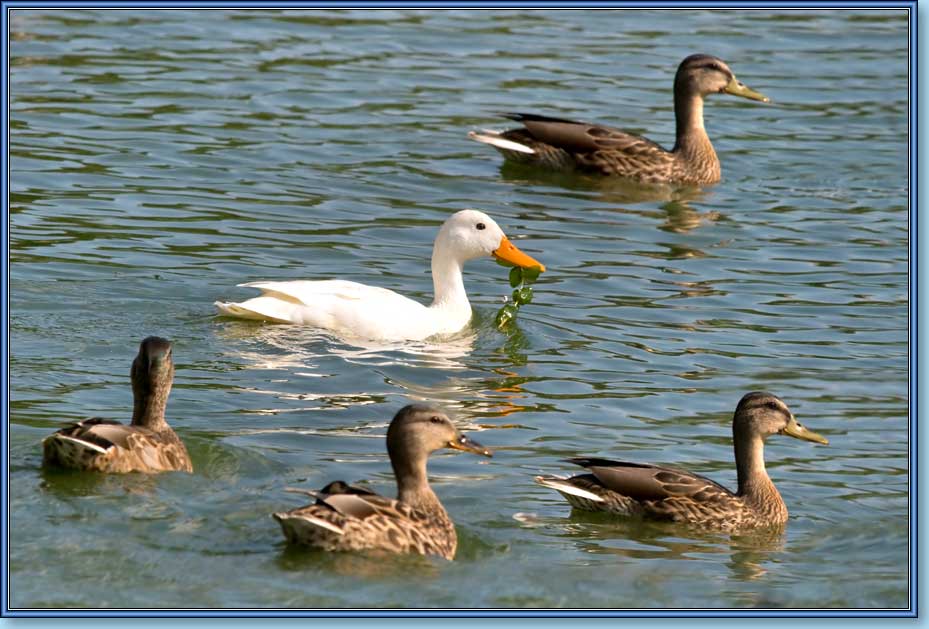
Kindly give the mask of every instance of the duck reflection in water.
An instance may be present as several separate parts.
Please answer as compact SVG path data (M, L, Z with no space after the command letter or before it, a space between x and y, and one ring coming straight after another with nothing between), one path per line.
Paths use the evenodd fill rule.
M462 360L472 352L478 335L476 331L468 329L435 342L429 340L415 341L371 341L360 339L343 339L330 333L307 327L285 326L249 321L231 321L217 332L224 338L238 342L239 347L234 353L258 369L284 369L292 367L312 368L315 361L335 355L351 362L381 366L397 365L449 370L463 369L466 365Z
M725 563L734 578L740 581L751 581L763 578L768 572L766 565L786 549L786 524L777 524L746 532L731 533L706 531L695 527L690 528L668 523L643 520L617 520L604 514L577 511L570 522L532 519L529 525L537 528L541 525L550 527L557 536L572 541L582 552L601 555L614 555L636 560L686 560L708 555L729 555Z
M640 215L659 220L658 230L674 233L688 233L700 227L713 224L721 218L722 214L716 210L701 211L693 207L690 203L703 201L711 197L713 193L694 186L676 186L665 184L643 184L620 179L610 179L575 173L556 173L537 170L524 165L506 163L501 170L502 179L512 184L536 187L546 185L561 188L564 196L585 198L602 205L614 205L617 213ZM648 204L652 207L628 207L637 204Z

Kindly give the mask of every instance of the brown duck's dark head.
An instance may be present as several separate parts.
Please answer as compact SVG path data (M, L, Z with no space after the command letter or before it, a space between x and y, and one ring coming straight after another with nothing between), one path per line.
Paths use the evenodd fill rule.
M387 438L388 453L396 469L398 462L424 459L432 452L446 447L492 457L491 451L460 432L445 413L436 407L422 404L413 404L404 407L397 412L388 429Z
M733 419L733 436L737 440L760 436L762 440L774 434L781 434L826 445L829 441L824 437L806 428L799 423L785 403L778 396L765 392L751 392L742 397L736 409Z
M726 63L717 57L705 54L694 54L684 59L679 66L675 78L675 95L694 94L704 96L714 93L726 93L754 100L765 102L770 101L767 97L749 88L736 79L735 75Z
M141 341L138 353L132 364L131 376L135 405L133 416L133 424L154 422L163 419L164 409L173 381L174 367L172 356L172 343L164 338L152 336Z

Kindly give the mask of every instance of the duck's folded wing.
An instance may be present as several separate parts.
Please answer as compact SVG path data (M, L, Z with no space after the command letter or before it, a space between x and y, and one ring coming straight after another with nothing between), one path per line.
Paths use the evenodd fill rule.
M317 497L319 503L345 516L362 520L376 516L398 517L400 515L397 509L398 504L396 500L383 497L372 492L364 494L353 494L349 493L326 495L320 493Z
M397 509L397 501L374 494L336 494L328 495L321 492L304 492L316 498L316 503L288 511L271 514L281 525L288 539L295 541L307 541L313 545L331 535L341 536L353 526L367 526L372 525L379 529L384 524L402 516Z
M572 153L589 153L604 150L629 152L663 150L661 146L646 138L607 126L524 113L506 114L506 117L522 123L526 129L536 140Z
M679 497L687 497L695 500L718 499L721 494L731 497L732 492L708 478L680 470L650 465L595 458L573 458L568 461L588 469L606 488L639 501L659 501Z
M72 424L48 437L65 439L80 442L94 450L103 452L114 446L125 448L131 447L130 437L139 434L139 428L131 427L116 421L97 418L93 418Z
M311 281L298 280L296 281L272 282L259 281L242 284L238 286L257 288L265 295L274 297L281 300L309 306L319 306L322 301L339 300L349 302L392 303L421 306L416 302L388 289L345 280L333 280Z
M214 302L220 313L242 318L308 325L367 338L389 338L395 336L407 336L417 330L428 310L426 306L388 289L342 280L316 281L253 282L240 285L261 290L261 295L239 303ZM426 336L436 332L426 328Z

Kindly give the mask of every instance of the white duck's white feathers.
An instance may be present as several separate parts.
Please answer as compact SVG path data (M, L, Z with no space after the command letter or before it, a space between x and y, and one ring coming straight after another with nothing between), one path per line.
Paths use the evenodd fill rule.
M462 269L465 262L474 258L493 255L523 266L543 266L513 246L496 223L487 215L476 210L463 210L450 217L441 227L435 241L432 259L434 299L429 307L387 289L344 280L261 282L252 282L239 285L261 289L262 295L240 303L215 302L222 314L243 318L314 326L352 337L381 340L420 340L433 336L458 332L469 323L472 312L463 284Z
M470 322L471 308L435 308L427 306L387 289L344 280L253 282L238 286L260 288L262 295L240 303L216 303L217 308L224 314L245 318L312 326L368 339L401 339L419 340L438 334L457 332Z

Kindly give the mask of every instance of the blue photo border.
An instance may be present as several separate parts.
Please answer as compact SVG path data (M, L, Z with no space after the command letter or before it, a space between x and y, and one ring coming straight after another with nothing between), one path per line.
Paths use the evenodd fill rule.
M4 210L0 224L2 256L0 317L3 323L0 345L3 361L2 380L2 427L0 431L0 460L4 469L0 509L0 618L77 618L84 617L141 618L414 618L739 618L918 618L918 475L918 300L918 147L918 0L893 1L826 1L781 0L767 1L737 0L695 1L682 0L566 1L445 1L413 0L405 2L350 1L346 2L293 1L151 1L107 0L96 2L57 0L0 0L0 25L3 33L2 52L3 76L0 87L4 100L0 121L3 131L0 185L4 194ZM910 536L909 571L909 607L897 609L551 609L255 609L10 609L9 604L9 410L10 406L9 229L9 107L9 12L16 9L197 9L253 8L322 9L404 8L441 9L464 8L487 9L520 8L556 9L619 8L758 9L842 9L907 10L909 29L909 182L908 243L909 283L909 514Z

